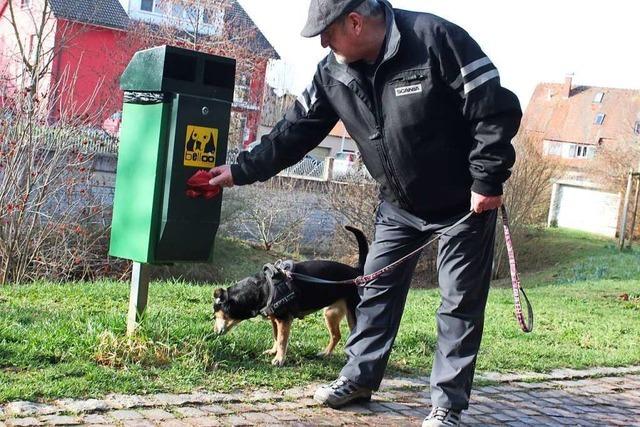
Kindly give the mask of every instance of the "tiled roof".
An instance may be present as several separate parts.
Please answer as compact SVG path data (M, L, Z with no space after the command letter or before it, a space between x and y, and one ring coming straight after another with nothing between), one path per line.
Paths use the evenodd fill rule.
M49 0L54 15L58 18L118 29L125 29L129 24L129 17L118 0ZM256 34L251 47L255 51L264 54L270 58L279 59L279 55L238 2L236 0L232 0L227 20L241 30L250 29L256 29Z
M244 9L237 0L232 0L228 13L227 22L241 30L249 28L250 29L256 29L256 36L252 43L251 48L254 52L258 52L264 54L272 59L280 59L279 55L275 49L266 38L262 32L248 15Z
M123 29L127 27L129 23L129 17L118 0L49 0L53 12L56 17L62 19L102 26L110 28Z
M338 121L334 127L328 134L334 136L338 137L342 137L344 136L346 138L351 139L351 137L347 131L342 121Z
M640 119L640 90L582 86L572 87L569 98L565 96L563 91L568 87L562 84L542 83L537 86L529 103L522 122L522 130L536 133L544 139L585 144L595 144L608 140L619 140L634 137L633 132L634 123ZM598 113L606 114L603 123L599 125L594 122ZM603 93L602 101L598 103L593 101L598 93Z

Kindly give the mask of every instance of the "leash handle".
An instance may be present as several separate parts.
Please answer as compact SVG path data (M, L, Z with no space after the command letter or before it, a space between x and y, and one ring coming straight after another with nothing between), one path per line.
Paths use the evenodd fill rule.
M521 328L526 333L533 331L533 310L528 298L521 285L519 275L517 269L517 265L510 229L507 211L504 203L501 207L501 216L504 233L506 247L509 260L510 272L514 301L515 315ZM527 306L527 316L528 322L525 321L520 296L521 291Z

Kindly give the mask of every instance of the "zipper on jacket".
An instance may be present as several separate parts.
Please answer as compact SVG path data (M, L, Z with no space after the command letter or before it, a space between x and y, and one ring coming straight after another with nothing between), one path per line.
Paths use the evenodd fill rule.
M401 204L403 204L408 210L412 207L395 173L395 169L388 154L385 140L385 136L381 112L379 106L378 95L376 89L376 79L377 73L381 66L391 58L394 57L398 50L398 46L396 45L394 50L388 58L383 57L382 61L377 65L373 73L372 86L373 108L374 106L374 118L376 122L376 127L377 131L380 135L380 140L383 162L383 169L386 169L385 173L390 185L395 191Z
M404 204L407 209L410 209L411 206L399 181L396 175L395 170L391 161L390 157L387 152L387 149L385 141L384 132L380 125L378 129L381 135L381 142L383 159L389 171L387 175L391 184L395 187L398 196L402 204Z
M374 75L373 91L374 111L374 115L376 122L376 128L377 132L380 136L381 152L383 160L383 165L386 166L387 172L386 174L390 185L393 187L401 203L409 210L411 206L395 173L395 169L387 152L387 147L386 147L384 130L379 106L378 97L375 88L375 73Z
M385 143L384 130L382 119L378 105L378 98L375 92L375 86L374 88L373 98L374 106L374 115L376 122L376 128L377 132L380 136L381 151L383 163L388 171L387 176L389 182L394 188L400 202L405 205L406 209L411 207L398 178L395 173L395 169L387 152L387 144Z

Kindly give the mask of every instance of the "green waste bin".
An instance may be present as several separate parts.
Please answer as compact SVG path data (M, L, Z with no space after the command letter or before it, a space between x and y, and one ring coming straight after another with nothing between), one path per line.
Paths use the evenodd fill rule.
M235 60L170 46L161 46L140 51L135 54L121 77L121 88L125 91L119 147L110 246L110 255L148 264L162 264L178 262L203 262L211 260L215 235L218 229L222 199L222 193L212 199L187 197L187 179L200 169L207 170L226 161L231 104L233 100L235 73Z

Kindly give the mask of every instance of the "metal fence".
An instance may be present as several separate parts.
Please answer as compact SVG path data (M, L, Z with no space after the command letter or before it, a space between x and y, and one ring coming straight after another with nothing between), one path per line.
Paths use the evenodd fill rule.
M35 137L41 138L48 148L57 148L63 140L66 147L72 147L82 152L89 153L112 154L117 154L119 139L104 132L99 130L74 128L57 131L52 131L42 128L36 132Z
M306 178L320 180L327 180L324 173L325 165L325 161L320 161L310 156L306 156L301 161L292 166L281 171L278 175L282 176ZM227 158L227 164L235 163L240 150L236 148L228 149Z
M236 163L236 161L237 157L241 150L237 148L229 148L227 152L227 157L226 164L231 164Z
M8 141L12 138L31 138L39 147L50 150L63 149L74 149L86 153L117 154L119 138L110 135L101 130L72 127L40 126L35 126L31 129L28 129L26 124L18 122L10 123L4 122L1 127L3 134Z
M373 183L375 182L364 166L357 169L351 169L338 173L328 170L329 157L322 160L318 160L310 156L306 155L301 161L285 169L278 174L280 176L314 180L328 181L330 175L332 181L336 181L350 183ZM241 150L237 148L228 149L227 160L227 164L231 164L236 162L237 157Z
M285 169L278 174L282 176L295 177L312 178L320 180L327 180L325 173L325 160L320 161L306 155L301 161L290 167Z

